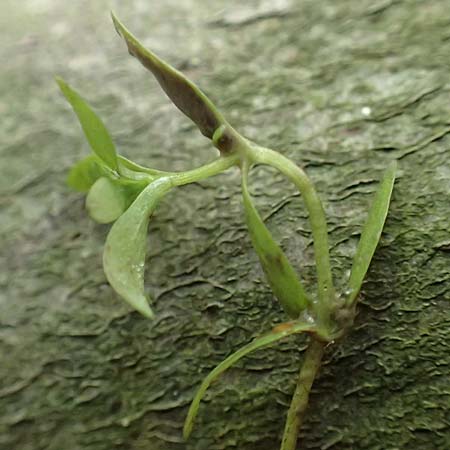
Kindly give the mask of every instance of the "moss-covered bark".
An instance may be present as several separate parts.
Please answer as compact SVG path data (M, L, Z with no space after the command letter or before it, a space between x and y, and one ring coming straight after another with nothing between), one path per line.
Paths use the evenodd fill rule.
M124 50L110 23L107 1L52 2L27 0L19 3L6 0L0 20L3 32L0 77L1 195L0 352L0 448L27 450L130 450L277 449L304 345L297 337L248 358L214 385L203 405L191 441L181 442L181 427L189 401L204 375L231 351L285 318L266 286L242 224L238 172L232 171L215 179L175 191L160 207L150 226L147 286L156 298L157 321L151 322L128 310L107 286L101 267L101 250L108 227L94 225L86 216L81 197L63 186L67 167L88 151L74 118L51 79L58 72L89 98L112 131L121 153L154 167L177 169L193 167L213 157L213 149L163 95L155 82ZM307 168L325 204L331 232L333 270L339 285L345 279L372 193L388 159L399 158L400 170L385 233L364 287L355 331L343 342L327 349L325 365L313 389L308 418L302 431L303 449L450 449L450 162L450 9L447 1L323 1L241 2L237 0L141 2L137 0L118 4L117 13L140 38L199 83L240 131L261 143L281 150ZM269 225L310 286L314 281L311 238L304 208L293 188L271 171L260 169L252 177L253 191Z

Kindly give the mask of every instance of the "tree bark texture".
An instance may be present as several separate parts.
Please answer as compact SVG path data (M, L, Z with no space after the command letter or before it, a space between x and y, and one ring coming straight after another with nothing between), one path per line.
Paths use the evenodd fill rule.
M214 384L201 407L193 436L184 444L180 435L188 405L205 374L232 351L286 319L267 287L243 224L238 170L174 191L160 204L150 226L145 288L155 297L156 320L152 322L127 309L107 284L101 266L102 247L109 227L96 225L87 217L82 196L67 189L64 182L68 168L89 151L75 117L58 92L52 76L60 74L91 102L108 126L121 153L151 167L174 170L190 169L216 157L216 152L187 119L171 105L151 75L127 54L109 19L110 2L104 1L7 1L2 5L0 62L1 209L0 336L0 448L27 450L274 450L279 445L305 342L297 336L246 358ZM362 291L355 328L343 342L327 347L323 368L312 389L309 408L300 435L302 449L445 450L450 448L450 14L449 0L305 1L172 0L147 2L134 0L116 3L115 12L144 43L200 84L238 131L262 144L279 150L305 168L316 185L328 216L333 272L339 290L344 289L352 258L378 180L390 160L399 159L399 172L384 233ZM291 185L271 169L258 168L250 177L251 190L268 225L311 290L315 285L311 234L302 200Z

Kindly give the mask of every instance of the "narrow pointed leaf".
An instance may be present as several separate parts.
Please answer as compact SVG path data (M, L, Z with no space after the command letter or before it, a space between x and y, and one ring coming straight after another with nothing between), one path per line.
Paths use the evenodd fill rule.
M135 309L148 318L153 318L153 313L144 294L144 268L146 252L146 242L149 219L161 198L167 193L171 186L170 180L166 178L160 178L149 185L142 191L125 213L120 216L111 229L107 237L103 257L103 266L107 279L116 292Z
M281 304L286 312L293 318L297 318L301 312L307 307L309 302L308 297L301 283L283 251L275 241L259 215L253 203L248 190L247 182L248 174L246 168L243 172L242 185L243 201L247 225L253 246L260 260L261 265L271 288L274 294Z
M226 123L226 121L208 97L191 81L180 72L161 59L152 52L144 47L126 28L112 12L112 18L116 29L118 33L125 41L127 45L129 53L137 58L142 64L146 68L151 71L167 95L177 107L197 125L203 135L212 139L215 130Z
M92 186L99 178L108 174L108 169L103 166L96 155L91 154L78 162L70 169L67 179L68 186L77 191L82 192L88 192Z
M382 231L387 215L392 192L395 180L396 162L394 161L387 169L381 181L363 229L353 262L349 282L349 293L346 302L349 305L353 304L357 297L375 251L380 239Z
M117 157L115 148L111 138L103 122L97 115L83 98L61 78L55 78L63 94L71 105L77 116L88 141L95 154L109 166L113 170L117 170Z
M285 337L296 333L309 332L315 331L313 325L300 322L289 322L275 327L272 331L258 338L256 338L251 342L232 354L219 364L216 368L211 371L203 381L194 398L190 406L185 422L183 432L184 438L187 439L191 433L193 426L199 407L201 401L206 391L213 381L229 368L242 358L252 352L272 344Z

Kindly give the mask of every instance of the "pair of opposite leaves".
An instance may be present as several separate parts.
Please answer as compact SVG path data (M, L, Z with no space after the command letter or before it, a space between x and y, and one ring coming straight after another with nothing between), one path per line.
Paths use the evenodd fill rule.
M147 231L149 219L159 201L173 186L168 173L142 167L118 155L109 133L101 120L81 97L61 79L57 79L59 86L76 113L88 141L94 153L80 162L71 170L68 180L70 186L82 192L89 191L86 203L91 216L100 223L107 223L116 220L107 237L103 260L105 273L112 287L133 307L146 317L154 317L144 293L144 268ZM117 31L124 39L130 53L152 72L165 92L175 105L197 125L202 134L211 139L223 151L214 136L218 129L230 127L221 114L203 92L183 75L141 45L113 14L113 21ZM272 237L253 204L248 189L248 165L244 157L242 163L242 186L244 210L251 239L272 290L290 316L297 320L301 312L311 308L311 299L304 289L284 253ZM379 240L386 217L395 178L396 166L394 162L389 167L382 180L362 233L354 259L348 285L348 295L344 302L348 308L355 304L362 283ZM189 435L202 396L212 381L235 362L250 352L270 344L290 334L317 330L317 324L296 320L274 330L248 344L227 358L208 375L196 395L189 411L184 430L185 436Z

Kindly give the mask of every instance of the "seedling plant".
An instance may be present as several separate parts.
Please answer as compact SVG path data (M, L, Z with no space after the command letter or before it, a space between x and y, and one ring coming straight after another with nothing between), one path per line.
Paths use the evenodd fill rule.
M311 387L320 367L325 348L343 337L352 328L359 291L380 238L387 214L395 177L396 163L392 162L387 168L376 193L357 247L345 292L335 292L330 264L327 226L323 206L311 181L300 167L283 155L271 149L263 147L239 134L228 122L208 97L190 80L141 44L113 14L113 22L117 31L126 43L129 53L137 58L154 76L173 103L196 124L202 134L211 140L220 153L218 158L200 167L182 172L161 171L139 165L118 154L109 133L101 120L83 98L62 79L57 78L60 89L74 110L93 153L77 163L69 173L68 184L76 190L87 193L86 206L91 217L99 223L114 223L107 237L103 257L103 267L110 285L133 308L149 319L155 317L144 291L144 267L146 255L146 243L149 220L158 204L172 189L217 175L233 167L240 168L243 209L250 238L271 289L289 318L229 356L207 375L195 395L188 412L183 431L186 440L191 433L201 400L211 383L223 372L247 354L272 344L290 335L301 333L309 334L309 345L304 355L295 390L287 416L280 450L292 450L296 448L299 430L304 419ZM276 169L295 185L302 197L309 215L314 245L314 253L317 276L317 289L315 293L304 287L280 246L276 243L255 207L249 189L249 174L256 165L267 165Z

